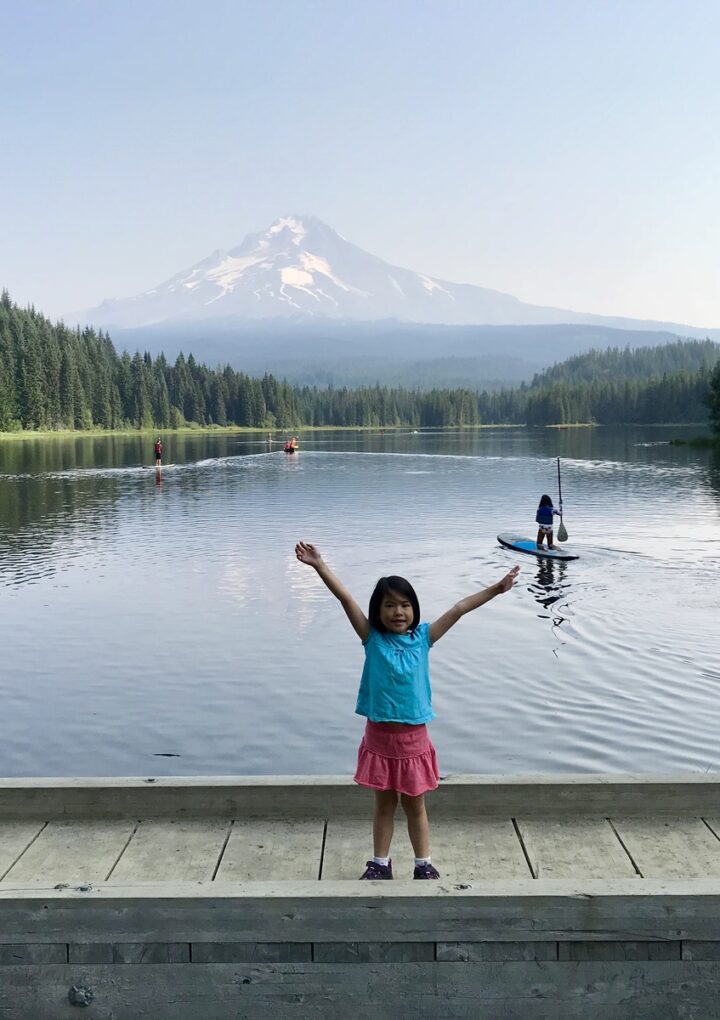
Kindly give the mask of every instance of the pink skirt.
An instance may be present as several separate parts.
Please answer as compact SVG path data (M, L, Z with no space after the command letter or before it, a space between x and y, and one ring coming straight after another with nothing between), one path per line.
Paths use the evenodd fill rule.
M411 796L418 796L438 787L439 773L435 750L430 740L426 725L409 725L393 723L376 723L368 720L363 738L358 751L358 762L354 780L359 785L378 790L393 790Z

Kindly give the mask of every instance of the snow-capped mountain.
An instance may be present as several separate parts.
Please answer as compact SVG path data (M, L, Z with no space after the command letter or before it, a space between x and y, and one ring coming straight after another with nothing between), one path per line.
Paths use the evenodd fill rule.
M562 323L601 324L618 328L646 329L679 328L671 324L598 316L526 304L509 295L473 285L456 284L391 265L353 245L315 217L291 215L277 220L262 234L249 234L241 245L228 251L220 250L154 288L129 299L107 299L94 309L65 317L70 321L82 321L101 327L125 329L223 319L227 323L263 319L307 321L320 320L364 321L397 320L402 322L439 324L532 325ZM693 335L699 331L687 329L685 335Z
M248 235L240 246L228 251L219 250L155 288L129 299L107 300L82 316L96 325L129 328L179 320L222 318L256 319L285 317L360 320L396 319L419 322L453 323L530 321L522 314L522 304L512 297L480 288L454 285L383 262L350 243L314 216L289 216L276 220L264 233Z

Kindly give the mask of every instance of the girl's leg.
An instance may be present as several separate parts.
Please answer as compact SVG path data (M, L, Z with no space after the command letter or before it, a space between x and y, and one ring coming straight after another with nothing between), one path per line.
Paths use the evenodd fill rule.
M430 854L429 825L426 811L424 794L414 797L402 793L401 798L402 806L407 818L408 833L416 858L428 858Z
M541 528L538 530L537 541L537 546L538 548L542 548L543 543L544 533Z
M552 529L547 535L548 549L554 550L558 548L554 543L553 532Z
M394 829L394 817L398 801L398 794L393 790L375 790L375 806L373 822L373 833L374 857L388 857Z

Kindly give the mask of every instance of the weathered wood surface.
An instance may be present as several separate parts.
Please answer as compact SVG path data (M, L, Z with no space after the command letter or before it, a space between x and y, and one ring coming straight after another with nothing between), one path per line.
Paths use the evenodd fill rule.
M672 882L630 880L544 883L528 879L477 883L467 890L439 882L408 883L310 882L223 884L164 883L154 886L100 886L84 892L26 887L19 889L0 886L1 939L6 943L183 942L326 942L379 941L408 942L546 941L560 939L648 941L660 939L714 941L720 938L720 881Z
M677 940L657 941L629 941L603 942L579 940L570 942L558 941L558 960L563 961L573 961L578 962L591 961L676 961L681 959L681 942Z
M311 962L313 957L313 945L309 942L282 942L270 943L238 942L208 943L192 943L192 963L290 963Z
M481 880L527 878L530 874L521 844L509 819L482 818L462 819L450 817L443 819L431 829L431 847L434 861L444 882L465 883ZM328 819L321 877L323 881L334 880L357 881L364 870L366 861L372 856L372 821L370 817L362 819ZM404 815L399 811L396 823L392 854L394 881L413 881L414 855L407 833Z
M325 824L322 818L303 820L241 820L234 824L216 876L216 882L230 882L264 880L317 880L319 876Z
M335 880L357 881L373 851L371 818L283 820L267 819L232 820L205 818L88 821L80 819L42 823L0 821L0 849L5 865L0 885L108 883L122 885L168 881L218 882ZM673 879L720 878L720 839L700 817L617 817L610 819L571 816L509 819L445 816L431 828L433 858L444 883L461 884L532 876L542 881L644 878ZM412 881L413 855L402 816L398 818L393 848L395 881Z
M17 883L51 885L62 883L74 885L104 883L130 840L137 824L131 820L99 820L50 821L11 868L4 879Z
M190 963L190 943L148 943L136 942L134 943L76 943L67 945L67 962L75 965L98 964L120 964L137 965Z
M369 793L344 776L263 776L259 777L161 777L0 779L0 819L126 818L211 816L233 818L292 818L366 816L370 813ZM627 814L716 815L720 812L720 784L714 776L563 775L544 777L484 776L448 776L428 799L433 818L450 815L517 817L573 814L610 816Z
M321 877L323 881L350 880L358 880L365 869L365 862L372 857L372 816L364 818L328 819ZM392 853L394 874L400 878L412 875L414 860L408 847L407 835L403 831L402 818L397 819Z
M0 881L19 858L28 848L40 833L45 825L45 821L8 821L0 818Z
M65 943L58 944L48 943L37 943L35 944L0 944L0 967L25 964L44 964L63 963L67 962L67 947ZM2 975L5 971L0 971L0 987L2 984Z
M233 964L150 965L139 967L113 965L13 967L3 969L0 991L0 1010L4 1020L74 1020L82 1011L68 1002L68 989L76 983L93 990L92 1020L216 1020L220 1017L281 1019L317 1016L327 1020L365 1020L369 1014L378 1020L423 1020L443 1018L469 1020L682 1020L717 1019L720 996L720 968L713 962L533 962L459 963Z
M556 961L558 957L558 941L548 941L492 942L488 941L474 942L459 942L436 942L436 960L446 962L482 962L529 961L539 960L546 961Z
M564 818L550 817L539 819L517 819L517 824L535 877L541 879L560 879L633 878L637 874L630 859L608 821L601 818Z
M620 817L613 815L612 821L619 835L643 876L647 878L665 879L720 878L720 841L700 818L677 817L673 818L641 817Z
M523 849L510 819L471 817L442 819L431 831L431 845L434 862L446 882L465 883L501 879L526 879L530 873Z
M374 942L343 942L313 943L313 960L317 963L356 963L435 962L436 943L432 942L401 942L391 943L372 941Z
M206 818L202 819L184 819L177 821L164 819L144 821L140 823L116 864L108 879L109 884L131 884L143 882L158 882L168 879L176 881L212 881L231 828L231 821L223 819Z

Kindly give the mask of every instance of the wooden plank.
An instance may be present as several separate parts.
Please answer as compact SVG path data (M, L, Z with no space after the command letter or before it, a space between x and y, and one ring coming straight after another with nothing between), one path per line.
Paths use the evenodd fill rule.
M5 880L17 883L52 885L60 883L71 885L100 883L104 882L132 834L136 823L130 820L120 821L107 820L98 822L77 820L64 822L54 821L49 823L9 872Z
M720 961L720 941L683 941L681 945L681 955L683 960L714 961Z
M366 863L373 856L372 815L359 819L328 819L321 877L323 881L358 881L365 870ZM414 865L414 855L408 839L403 816L397 818L391 853L394 881L412 880ZM372 885L387 885L383 880Z
M612 821L620 837L645 878L681 880L685 879L720 878L720 842L699 818L678 817L668 818L613 816Z
M474 819L470 821L454 818L445 818L431 827L431 848L433 861L445 882L471 882L481 879L529 877L529 870L511 822L507 819ZM329 819L327 826L322 874L323 881L358 880L372 854L372 818L361 819ZM395 881L413 880L414 853L409 842L404 815L399 808L391 852Z
M10 966L46 964L63 964L67 962L67 946L63 943L57 944L0 944L0 967ZM2 971L0 971L0 985L2 982Z
M606 819L592 817L574 818L551 817L542 819L528 818L516 820L535 877L541 879L596 879L633 878L637 875L632 863Z
M557 939L641 940L682 939L705 941L717 940L720 911L720 881L714 880L670 883L648 880L543 883L531 880L472 884L472 889L459 891L440 882L406 883L325 882L221 884L183 883L124 887L98 886L85 893L28 886L18 889L0 887L1 940L9 943L66 942L219 942L236 940L241 930L243 940L260 942L351 941L543 941Z
M540 960L545 961L554 961L558 959L558 941L524 941L522 942L437 942L436 947L436 959L440 962L491 962Z
M231 826L229 819L206 819L158 820L154 819L141 822L109 878L109 884L132 884L146 882L160 882L172 875L173 880L208 881L212 878Z
M611 942L587 941L558 942L558 960L563 961L583 962L585 961L669 961L681 959L681 944L679 940L655 941L647 941L620 940Z
M470 883L480 880L509 879L521 879L529 877L530 871L520 842L510 819L498 819L474 817L470 819L446 818L431 826L431 843L433 862L440 872L443 879L449 882Z
M193 964L252 963L299 963L312 961L312 943L282 942L273 943L261 942L224 942L222 943L193 943L191 949Z
M33 819L152 817L178 818L207 816L237 818L368 817L368 792L343 776L251 776L247 777L157 777L0 779L0 818ZM522 817L568 814L607 816L629 814L703 815L720 803L720 784L714 775L647 776L643 775L466 776L446 776L429 801L432 817L467 815L471 816Z
M435 958L435 942L399 942L393 943L377 942L355 942L313 943L313 959L315 963L359 964L366 963L433 962Z
M275 1020L321 1016L325 1020L357 1020L368 1016L368 1003L378 1020L405 1018L464 1020L581 1020L668 1020L716 1017L720 988L720 970L714 962L608 962L566 963L532 961L493 963L287 964L207 964L128 966L105 965L83 966L8 967L3 971L0 999L3 1020L71 1020L79 1011L68 1004L68 988L77 983L94 991L93 1020L216 1020L220 1017L268 1018Z
M45 821L16 821L0 820L0 881L37 836L45 825Z
M280 820L243 820L235 822L216 877L216 882L228 882L266 880L318 880L325 825L322 817L300 821Z
M68 964L144 964L142 965L190 963L190 945L186 943L92 943L88 944L77 943L68 945Z

